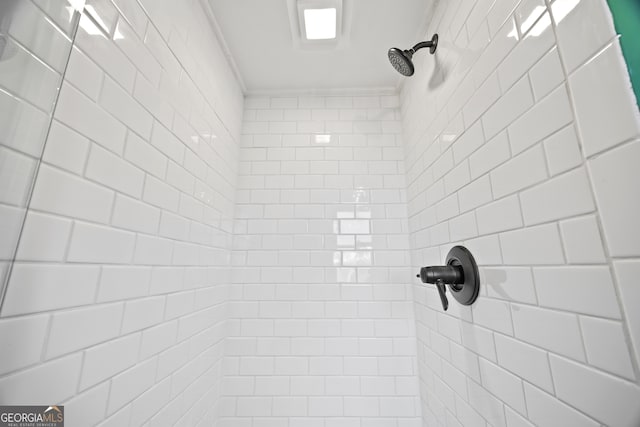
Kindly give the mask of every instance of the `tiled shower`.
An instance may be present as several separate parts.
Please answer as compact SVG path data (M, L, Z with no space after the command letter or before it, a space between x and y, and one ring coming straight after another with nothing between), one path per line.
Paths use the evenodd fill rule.
M424 14L431 16L424 40L438 31L441 42L435 55L415 55L416 73L397 89L371 89L244 94L223 41L212 27L207 4L201 1L113 0L7 0L0 4L0 276L3 292L0 320L0 405L64 405L67 426L367 427L636 426L640 423L640 283L639 196L640 118L606 0L437 0ZM451 301L444 312L436 288L414 277L422 266L441 265L452 246L467 246L480 266L481 295L471 307Z

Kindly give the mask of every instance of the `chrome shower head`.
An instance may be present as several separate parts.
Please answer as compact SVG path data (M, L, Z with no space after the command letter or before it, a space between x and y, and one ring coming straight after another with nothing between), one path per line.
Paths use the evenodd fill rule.
M396 48L389 49L388 53L388 57L391 64L399 73L405 76L409 76L413 75L415 70L412 58L413 54L418 50L424 48L429 48L431 54L434 54L437 48L438 40L438 34L434 34L431 40L418 43L412 48L408 50L403 50Z

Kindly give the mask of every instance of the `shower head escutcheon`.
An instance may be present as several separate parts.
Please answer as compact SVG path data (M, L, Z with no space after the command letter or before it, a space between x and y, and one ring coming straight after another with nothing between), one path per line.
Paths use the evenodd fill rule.
M391 64L398 72L405 76L409 76L413 75L415 70L412 58L413 54L418 50L424 48L429 48L431 54L434 54L437 48L438 42L438 35L436 32L430 41L424 41L417 44L408 50L403 50L396 48L389 49L388 53L388 57Z

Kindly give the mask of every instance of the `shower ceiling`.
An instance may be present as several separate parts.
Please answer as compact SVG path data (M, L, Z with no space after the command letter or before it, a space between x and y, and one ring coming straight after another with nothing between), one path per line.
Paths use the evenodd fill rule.
M347 33L343 41L338 40L338 47L332 48L307 47L293 38L291 28L297 28L297 23L291 24L288 2L295 6L295 0L204 0L209 2L216 23L248 93L299 91L321 91L361 88L395 88L402 80L388 63L387 50L389 46L412 44L425 33L428 15L421 12L429 9L434 0L344 0L344 27Z

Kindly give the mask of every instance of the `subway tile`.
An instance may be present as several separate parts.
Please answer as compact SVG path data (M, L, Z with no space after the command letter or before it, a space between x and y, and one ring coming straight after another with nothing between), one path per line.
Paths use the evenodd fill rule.
M640 252L640 232L634 224L640 209L640 204L637 199L627 197L628 194L633 194L633 184L638 178L638 170L634 165L633 159L640 154L640 145L637 141L606 153L590 161L588 166L604 233L608 247L610 256L618 257L623 256L637 256Z
M93 425L98 422L102 421L107 406L107 402L109 395L109 384L103 384L81 393L80 393L70 400L66 402L64 406L68 409L70 415L65 418L70 422L82 425Z
M471 181L470 174L469 162L465 161L459 165L451 170L448 174L444 176L444 180L445 190L446 194L451 194L467 184ZM377 200L373 200L374 202Z
M139 396L154 385L157 363L155 359L150 359L142 363L137 364L130 369L114 377L111 382L111 388L109 394L108 414L112 414Z
M63 261L65 256L66 249L71 230L72 222L69 220L55 216L30 211L27 214L21 235L16 256L16 260L34 261Z
M29 103L4 91L0 91L0 108L4 113L0 119L0 140L4 145L33 156L39 156L45 141L49 124L47 114Z
M157 86L160 81L160 77L162 68L158 62L146 48L143 43L136 35L131 27L121 18L118 20L113 39L115 44L129 59L134 65L153 85ZM131 9L136 6L132 6Z
M598 224L595 217L591 216L587 216L564 221L560 223L560 227L566 255L568 263L583 264L589 264L604 263L605 259L604 248Z
M117 194L116 196L112 218L112 225L132 231L137 231L152 234L156 234L160 218L160 211L155 208L131 198Z
M127 93L114 82L107 77L104 81L99 104L128 127L147 140L150 136L153 119L150 114L146 111Z
M94 266L16 263L13 267L11 279L5 295L6 303L2 314L9 315L24 314L91 304L94 299L100 267Z
M501 132L492 139L484 144L475 152L469 157L469 164L471 176L474 180L485 173L490 171L500 164L504 162L510 158L510 151L508 138L506 132Z
M524 387L528 411L529 419L537 425L545 426L562 425L574 425L595 427L600 424L558 399L554 396L546 393L526 383L525 382Z
M101 28L107 35L113 34L112 33L118 17L118 13L114 6L111 2L104 0L86 0L85 9L84 13L89 15Z
M271 415L272 407L272 398L264 397L239 397L236 412L238 416L266 416Z
M80 384L80 389L85 389L104 380L109 378L131 366L135 365L137 358L137 353L140 340L140 336L133 334L95 347L89 350L85 353L85 357Z
M378 398L364 397L346 397L344 400L344 416L378 416L380 413L380 408L381 404Z
M637 385L594 370L583 365L555 356L550 356L550 361L556 387L556 394L561 399L601 422L610 425L631 425L640 418L639 409L632 403L640 399L640 390ZM603 396L606 396L606 405L602 402Z
M148 19L143 8L139 4L127 2L126 0L114 0L114 4L127 21L129 22L140 38L143 38L148 23Z
M487 295L493 298L536 304L537 301L531 269L527 267L509 267L501 266L499 267L485 267L480 270L481 280L483 284L487 289Z
M577 316L572 314L533 307L517 305L512 305L512 313L516 338L559 354L565 355L574 359L584 361L585 357Z
M513 0L506 0L508 1L503 1L498 4L494 4L492 8L488 11L487 16L487 20L492 34L495 33L496 29L501 27L505 20L513 13L516 6L518 2ZM509 29L511 26L509 24Z
M104 223L108 221L114 197L113 192L95 184L46 165L41 165L31 201L32 208L47 212Z
M159 323L163 316L165 307L165 299L162 297L152 297L150 298L140 299L133 301L129 301L125 303L121 333L125 334L152 326Z
M0 77L0 87L15 96L23 99L46 112L50 112L58 92L60 74L46 65L15 41L9 38L5 38L3 56L12 61L7 65L7 70ZM32 30L26 34L32 34Z
M41 316L33 316L9 319L3 319L0 323L0 331L6 344L0 351L1 370L3 374L9 373L40 362L48 326L49 322L48 316L43 315Z
M622 324L618 322L583 316L579 318L583 334L588 363L596 367L604 370L624 377L632 381L635 379L631 359Z
M165 127L156 121L154 122L152 132L149 141L152 145L164 154L171 160L180 164L183 162L185 149L183 143Z
M134 197L141 197L144 181L144 173L115 155L107 151L96 146L93 146L90 153L87 166L86 177L101 183L116 190L121 191Z
M133 95L133 96L137 102L138 102L147 110L163 125L169 127L174 117L174 111L171 105L157 90L152 83L148 82L141 74L137 74ZM189 125L187 125L177 121L174 124L174 131L177 129L181 129ZM181 128L176 127L181 125Z
M469 393L469 402L473 408L477 410L491 425L500 426L505 426L505 420L503 402L492 395L481 386L470 380L467 380Z
M43 155L43 160L52 165L57 166L77 175L81 175L84 169L90 144L86 138L69 128L54 119L51 126Z
M482 298L473 305L472 311L474 322L483 327L509 335L513 335L513 327L511 317L510 305L506 302L486 298Z
M523 379L526 380L550 393L553 393L553 386L549 364L546 352L536 347L511 338L500 335L496 335L495 340L498 364L502 367L512 372Z
M135 165L161 179L165 177L165 173L167 168L167 158L148 143L133 133L128 133L124 155L123 157Z
M509 265L546 264L564 264L564 257L558 228L554 223L502 233L499 237L505 264Z
M52 358L115 338L119 335L122 312L123 308L121 304L110 304L56 313L52 318L46 354L46 358Z
M463 109L463 116L465 124L469 127L474 122L483 115L492 104L500 98L500 89L497 74L492 74L478 89Z
M118 266L103 266L98 288L97 301L102 302L122 300L130 299L147 295L151 276L151 269L142 267Z
M247 395L249 396L253 394L254 387L254 383L255 379L251 377L235 376L228 376L223 379L222 387L225 391L225 394L233 396L236 395Z
M507 88L511 87L520 77L524 75L524 80L528 80L525 73L531 69L547 51L553 47L555 43L555 39L550 17L548 13L544 13L540 19L535 23L531 29L519 42L510 54L498 68L498 74L503 91Z
M113 229L84 223L76 223L72 235L67 260L73 262L125 263L130 262L134 251L134 234ZM102 245L96 245L95 241L100 241Z
M117 153L121 153L124 146L124 142L126 129L124 125L119 122L85 96L68 84L63 84L57 105L55 117L66 125L90 139L96 142L104 147Z
M465 246L473 253L478 265L492 265L496 264L499 265L503 264L503 261L501 253L501 245L500 241L496 235L492 235L488 236L485 236L472 239L464 242Z
M508 405L520 413L526 415L526 410L525 399L521 379L518 377L483 359L480 359L480 369L483 387L496 396Z
M325 378L321 376L310 376L299 375L291 377L291 391L292 395L302 395L306 396L321 395L325 395Z
M141 425L149 418L160 410L170 399L170 394L171 380L167 378L146 391L131 403L131 412L130 421L132 424Z
M310 416L342 416L344 413L344 400L340 397L329 397L319 396L317 397L309 397L308 402Z
M595 209L589 182L585 168L580 168L549 180L520 194L525 225L530 225L587 213Z
M176 342L177 326L177 321L157 325L142 332L142 335L140 349L140 357L143 358L156 354L172 346Z
M83 15L80 19L80 23L75 40L75 44L97 64L102 69L127 90L130 92L133 87L136 71L134 66L124 54L117 48L116 44L101 34L90 34L93 32L100 31L87 15Z
M306 416L308 413L308 400L304 397L296 397L282 396L273 398L273 407L272 411L274 416L288 416L290 421L293 422L291 417L302 416ZM310 419L311 424L316 420ZM317 421L321 420L319 417Z
M491 171L490 175L492 188L494 197L499 198L537 183L543 181L547 178L547 173L543 150L541 144L536 146L525 152L513 158L509 161Z
M68 56L71 44L68 38L61 32L57 30L50 20L47 19L46 15L33 4L29 3L16 3L13 10L9 12L12 18L5 29L9 34L44 62L61 74L64 70L65 62Z
M487 20L490 33L490 43L474 66L474 80L477 87L489 74L493 72L513 48L517 43L519 38L517 33L516 24L512 18L508 18L504 24L495 22L493 25L491 21L491 16L487 16ZM493 8L489 8L489 15L509 2L513 7L513 0L508 0L507 2L495 3ZM486 33L483 31L481 34L485 35L485 44L489 41Z
M628 82L619 46L617 40L570 76L569 81L576 112L576 117L582 141L582 147L586 156L589 157L628 139L636 137L640 134L640 122L633 110L633 103L628 86ZM589 6L582 6L575 9L581 9Z
M618 284L618 288L620 295L620 300L624 309L627 325L629 332L630 340L635 350L636 358L640 353L640 333L638 312L634 308L634 302L638 295L638 290L636 278L640 269L640 265L637 261L629 260L619 260L614 263L614 269Z
M516 120L509 126L508 131L513 154L519 153L548 136L572 121L572 114L568 95L564 86L560 86L543 99L539 101L529 110Z
M505 128L534 104L533 97L528 77L526 75L516 83L493 104L482 117L482 124L486 138L489 139Z
M11 389L12 393L6 396L3 400L8 405L19 405L30 398L44 401L49 398L61 402L75 395L82 365L82 354L74 354L69 356L40 364L33 368L21 371L12 375L3 377L0 381L0 386L4 389Z
M455 407L456 411L456 415L459 421L463 423L463 425L475 425L479 426L486 425L486 422L478 412L476 411L468 404L462 400L456 402Z
M573 126L569 126L548 137L544 142L544 147L550 172L552 176L569 170L581 164L582 162L582 155L577 136Z
M0 173L0 179L4 183L2 189L2 194L0 194L0 203L10 204L16 206L26 206L28 203L29 191L36 172L37 165L36 161L20 153L0 147L0 163L2 166Z
M462 322L461 327L463 343L465 347L485 358L492 361L496 361L496 354L494 338L494 334L489 330L473 324L465 322Z
M559 49L567 68L569 72L573 71L577 66L585 61L615 37L615 32L609 11L604 2L598 1L586 4L575 2L552 4L551 9L556 25ZM583 25L587 16L591 23L589 30ZM576 38L584 40L584 44L575 42Z
M270 104L271 108L294 109L298 107L298 97L271 97Z
M75 46L71 51L65 75L65 79L94 101L98 100L104 78L104 74L100 68L80 50Z
M168 185L164 182L150 176L146 176L142 198L146 202L152 205L175 212L178 210L179 196L179 192L174 188Z
M493 200L491 184L489 176L485 176L472 182L458 191L458 195L461 212L466 212Z
M489 234L522 227L523 224L520 201L518 197L514 195L497 201L484 206L476 210L476 216L478 224L478 229L480 234Z
M535 99L539 100L543 98L564 81L565 77L557 48L555 46L547 53L535 64L529 70L529 75Z
M615 318L620 318L620 313L611 275L609 269L605 267L589 266L582 267L574 266L557 268L533 268L539 304L543 306L593 315Z
M520 32L523 34L527 33L529 29L533 26L540 17L547 9L543 0L525 0L516 8L515 13L516 22L518 23Z

